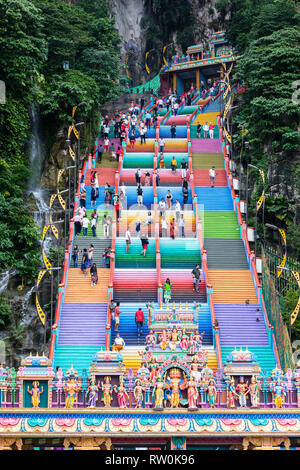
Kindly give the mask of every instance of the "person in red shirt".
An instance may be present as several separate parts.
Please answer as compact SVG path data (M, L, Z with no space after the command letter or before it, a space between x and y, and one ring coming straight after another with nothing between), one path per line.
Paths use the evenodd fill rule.
M141 308L140 308L136 311L135 315L135 319L137 327L137 331L139 337L141 332L142 334L143 332L143 328L144 314Z

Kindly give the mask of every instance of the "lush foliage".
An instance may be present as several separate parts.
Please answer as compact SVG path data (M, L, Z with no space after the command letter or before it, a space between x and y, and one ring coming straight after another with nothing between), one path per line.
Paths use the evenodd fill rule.
M93 130L98 114L98 107L118 91L119 59L119 38L105 0L78 0L71 3L58 0L0 0L0 79L6 84L6 103L0 105L0 272L12 266L16 267L17 275L27 283L33 282L37 274L37 270L41 265L40 234L27 207L25 194L30 176L28 146L31 136L31 124L28 110L34 103L38 103L42 118L43 127L50 144L55 138L57 129L69 121L73 106L83 101L87 103L77 111L76 119L84 120ZM0 323L6 322L9 312L4 299L0 301ZM69 70L64 70L63 61L69 61Z

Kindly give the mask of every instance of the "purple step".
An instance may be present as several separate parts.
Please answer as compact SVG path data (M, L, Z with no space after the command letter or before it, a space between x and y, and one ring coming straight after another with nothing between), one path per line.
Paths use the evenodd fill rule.
M220 338L221 346L268 346L268 337L263 314L259 305L255 305L251 304L247 305L243 304L215 304L214 306L216 318L219 324Z
M191 139L191 147L192 153L221 153L222 151L222 147L220 139Z
M61 320L58 341L58 345L87 346L99 346L105 344L105 327L107 315L107 303L64 303L61 312Z

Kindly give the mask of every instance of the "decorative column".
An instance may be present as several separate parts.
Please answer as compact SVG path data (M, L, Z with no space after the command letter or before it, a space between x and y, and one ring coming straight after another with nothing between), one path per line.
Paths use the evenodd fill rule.
M200 70L198 67L196 70L196 90L199 91L200 91Z
M175 72L173 72L173 93L176 88L177 91L177 73Z

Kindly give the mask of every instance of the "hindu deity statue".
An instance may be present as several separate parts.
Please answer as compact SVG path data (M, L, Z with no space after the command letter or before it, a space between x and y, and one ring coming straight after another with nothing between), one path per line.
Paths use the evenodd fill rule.
M159 345L162 350L165 350L167 347L169 343L168 335L166 330L162 330L164 331L158 336Z
M193 355L195 354L196 342L194 338L194 334L192 333L191 333L188 341L188 353L189 355Z
M199 331L194 335L194 339L196 343L196 348L199 349L201 348L202 344L202 340L204 336L205 332L202 332L200 335Z
M198 386L197 382L194 379L192 375L191 374L188 380L187 380L186 376L185 379L182 385L182 389L183 387L187 388L188 404L188 406L189 410L193 410L197 409L197 405L198 395L199 395L197 386Z
M199 369L199 365L197 361L197 359L194 355L191 365L191 370L190 375L196 382L199 386L199 384L201 380L201 372Z
M181 336L180 346L182 350L182 351L186 352L188 349L188 342L189 338L185 331L186 330L183 330L182 337Z
M124 383L123 376L120 376L119 381L119 386L114 385L114 390L117 394L117 396L119 408L123 409L127 408L127 402L129 398L127 391L124 385Z
M147 383L148 384L150 376L150 372L148 368L146 366L144 362L140 368L139 368L137 372L137 376L143 385L144 387Z
M172 409L173 408L178 408L181 395L181 390L182 390L186 387L183 383L183 379L181 379L181 374L180 369L176 368L171 368L169 376L166 377L165 384L165 388L168 389L166 394L170 403Z
M235 398L237 395L235 389L235 384L234 379L235 378L231 377L228 384L227 385L227 407L230 408L235 408Z
M113 396L113 390L114 388L111 383L111 378L107 376L105 377L104 378L104 382L105 383L101 382L101 389L103 393L103 396L101 400L104 404L104 407L110 407L113 399L112 394Z
M88 396L87 406L91 408L95 408L96 407L96 403L98 399L99 393L98 395L99 388L99 384L96 384L95 377L96 376L92 376L90 383L87 389L86 396Z
M249 392L248 381L246 384L243 377L240 377L240 380L237 386L236 385L236 390L239 401L240 407L242 408L246 408L247 406L247 396Z
M133 391L134 398L136 402L136 408L142 408L143 404L143 393L145 390L145 389L142 385L141 381L138 378L135 383L134 393Z
M39 408L40 400L40 396L43 392L43 388L42 386L40 391L39 386L39 382L37 381L33 381L33 388L30 390L28 385L27 391L31 396L31 401L33 408Z
M81 388L81 384L76 379L76 378L71 376L68 381L64 382L63 387L64 390L66 395L65 402L65 408L71 409L74 405L75 401L77 401L77 397L78 393Z
M258 382L257 381L255 376L252 376L251 381L249 386L249 390L251 405L251 407L255 408L259 407L260 401L260 386Z
M149 365L148 363L148 367L150 371L150 376L149 378L152 383L154 382L157 375L158 367L159 369L159 364L158 364L156 359L155 356L152 356Z
M217 391L214 380L210 380L208 386L204 389L206 393L207 400L210 407L211 408L215 408L215 405L217 397Z
M148 311L149 315L148 316L149 324L151 324L152 320L152 312L154 307L152 303L151 302L147 302L146 305L147 309L148 307Z
M274 403L276 408L282 408L283 402L284 404L284 399L286 395L286 390L284 382L278 377L277 380L270 384L270 388L274 395Z
M179 344L178 335L179 337L178 333L177 328L174 326L172 330L171 335L169 342L169 347L171 351L175 351L176 349L177 344Z
M152 396L154 396L155 394L154 407L156 409L163 409L164 391L165 385L163 381L161 376L158 376L154 385Z
M154 351L157 340L155 334L154 335L153 330L150 330L149 334L146 337L146 344L152 348Z

